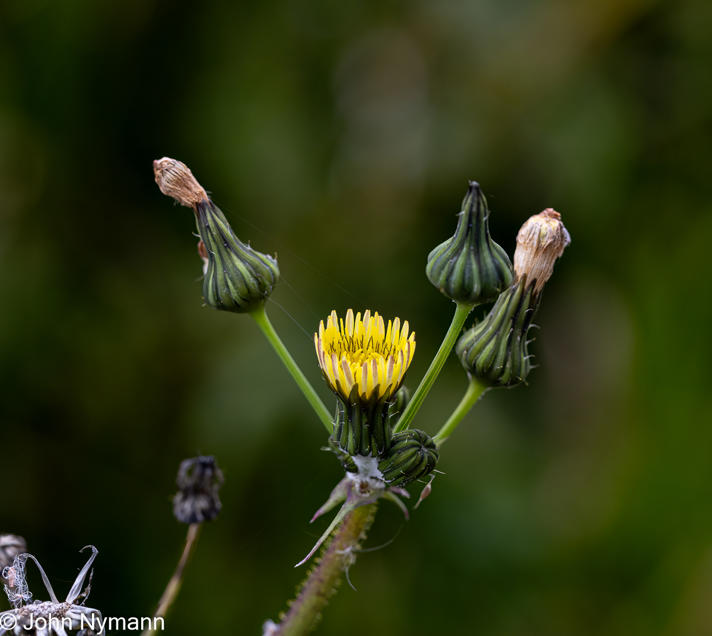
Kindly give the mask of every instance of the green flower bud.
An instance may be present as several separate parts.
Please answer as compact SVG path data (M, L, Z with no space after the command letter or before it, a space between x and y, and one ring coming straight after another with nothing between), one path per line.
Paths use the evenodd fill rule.
M241 313L248 312L263 304L272 291L279 278L279 269L275 258L257 251L240 241L234 233L221 211L209 200L199 202L196 208L198 230L208 255L208 265L203 281L203 296L206 303L217 309Z
M200 237L199 253L204 262L203 296L206 303L217 309L240 313L252 311L263 304L272 291L279 278L279 270L276 259L253 249L249 244L243 244L234 233L222 212L212 201L185 164L170 158L164 158L154 162L155 179L161 191L177 200L180 204L193 208Z
M463 366L470 375L490 386L511 386L524 382L531 368L527 334L539 305L544 284L552 274L555 261L559 258L570 241L570 237L560 218L560 214L550 208L529 218L519 231L517 238L517 247L514 258L516 278L511 287L501 294L487 316L460 337L455 349Z
M456 345L455 351L468 373L484 383L493 386L512 386L525 380L531 367L527 350L527 333L537 307L532 286L526 286L526 277L522 279L500 295L495 304L485 319L463 334Z
M429 474L435 469L439 456L438 450L436 445L428 434L418 429L410 429L393 435L391 446L385 458L379 462L378 469L382 473L383 479L389 487L402 486Z
M481 191L478 183L473 181L463 202L454 236L441 244L430 252L426 268L426 273L430 282L449 298L458 302L475 305L494 300L501 291L509 286L512 280L512 265L504 249L490 238L488 222L489 213L485 197Z
M396 393L393 400L390 405L389 412L389 419L394 422L405 409L411 398L411 393L407 386L403 385Z

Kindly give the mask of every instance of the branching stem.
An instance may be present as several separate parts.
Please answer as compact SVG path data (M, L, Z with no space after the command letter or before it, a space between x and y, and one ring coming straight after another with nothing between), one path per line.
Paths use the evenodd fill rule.
M469 386L461 401L433 439L439 447L445 442L461 421L472 408L478 400L489 387L483 384L476 379L471 377Z

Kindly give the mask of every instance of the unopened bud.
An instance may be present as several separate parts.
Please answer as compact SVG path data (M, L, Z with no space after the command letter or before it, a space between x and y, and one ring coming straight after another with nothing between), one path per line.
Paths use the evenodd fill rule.
M500 292L510 284L512 279L512 266L506 252L490 238L488 219L489 213L486 200L477 182L470 182L469 189L462 206L454 236L433 249L428 257L426 273L430 282L447 297L455 301L474 305L488 302L494 300Z
M201 456L184 460L180 466L176 481L179 489L173 500L174 516L181 522L190 524L213 520L221 510L221 503L219 497L219 489L223 482L223 476L213 456Z
M439 456L438 450L436 445L428 434L418 429L410 429L393 435L391 445L387 454L379 463L378 467L383 476L384 480L389 487L403 486L417 479L428 475L435 469Z
M554 264L570 241L570 236L563 224L559 213L549 208L527 220L519 231L514 259L515 282L501 294L487 316L479 323L463 334L457 343L455 350L467 372L482 383L492 386L511 386L524 382L532 366L528 348L527 335L540 302L543 286L552 274Z
M154 162L155 178L161 192L176 199L180 204L193 208L200 237L198 252L204 262L203 296L206 303L216 309L240 313L252 311L262 305L271 293L279 278L279 270L276 259L253 249L249 244L245 244L236 236L222 212L211 200L186 165L179 161L165 157Z
M487 316L480 322L463 334L456 344L455 351L467 373L489 386L510 386L518 384L525 380L531 368L527 342L527 333L538 305L537 299L531 286L526 285L525 277L501 294Z
M203 283L203 296L206 303L216 309L240 313L249 312L262 305L271 293L279 278L279 269L275 258L257 251L237 238L220 209L209 200L197 204L197 223L199 232L207 253L208 264Z
M529 218L520 229L517 238L517 245L514 257L514 269L518 279L525 276L530 284L534 284L535 293L539 293L552 274L555 261L562 255L564 250L570 243L570 236L561 220L561 215L550 207L542 212Z
M411 398L411 393L407 386L403 385L396 393L393 400L390 405L389 410L389 418L393 421L404 411Z

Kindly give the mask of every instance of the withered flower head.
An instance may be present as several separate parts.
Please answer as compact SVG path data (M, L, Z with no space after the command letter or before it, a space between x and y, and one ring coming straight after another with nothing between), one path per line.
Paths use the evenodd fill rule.
M91 549L91 554L83 567L78 574L69 592L63 601L59 600L44 570L36 557L27 553L18 554L14 559L12 565L3 569L2 576L6 580L5 591L14 609L0 613L0 635L27 636L66 636L70 633L85 634L96 633L100 636L105 634L101 612L85 605L91 586L92 565L98 553L94 546L86 546L82 550ZM34 600L27 583L26 566L28 560L33 561L39 570L41 577L50 600L46 601ZM85 585L88 576L89 582Z
M570 236L561 220L561 215L550 207L540 213L532 216L526 221L519 231L517 237L517 245L514 257L514 269L518 279L526 276L528 284L534 283L534 289L535 295L539 293L552 274L555 261L562 255L564 250L571 242Z
M224 480L213 456L201 456L187 459L181 462L176 480L179 490L173 499L174 515L180 522L189 524L198 523L215 519L222 508L219 496L219 489Z
M174 199L183 206L193 207L202 201L209 199L207 193L195 178L190 170L183 162L167 157L153 161L155 180L161 192Z

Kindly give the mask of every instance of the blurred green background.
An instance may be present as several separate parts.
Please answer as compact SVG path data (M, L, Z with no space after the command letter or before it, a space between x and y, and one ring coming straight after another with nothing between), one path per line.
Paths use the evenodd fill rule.
M4 0L0 5L0 439L2 475L0 530L24 535L63 597L84 559L76 551L89 542L100 548L90 604L115 617L151 613L180 552L185 530L172 519L170 501L179 460L200 453L216 455L226 477L221 518L206 529L168 627L171 634L259 634L262 620L276 618L304 572L292 569L326 525L306 523L341 474L336 459L320 450L324 430L248 318L202 309L192 213L161 196L153 181L151 160L168 154L187 162L245 240L279 257L283 278L269 307L274 323L325 399L332 400L317 371L310 334L331 309L370 308L411 321L419 342L408 384L417 384L450 321L452 306L423 276L426 252L451 234L468 179L479 180L491 204L493 236L511 253L519 224L549 205L560 210L573 238L546 291L534 351L540 364L527 388L489 393L445 448L432 495L406 524L395 508L383 507L367 545L393 544L362 556L350 573L357 593L345 586L326 611L320 634L640 635L693 636L712 634L712 445L710 381L710 149L712 145L712 5L707 0L501 1L176 1ZM465 389L464 374L453 358L414 424L435 432Z

